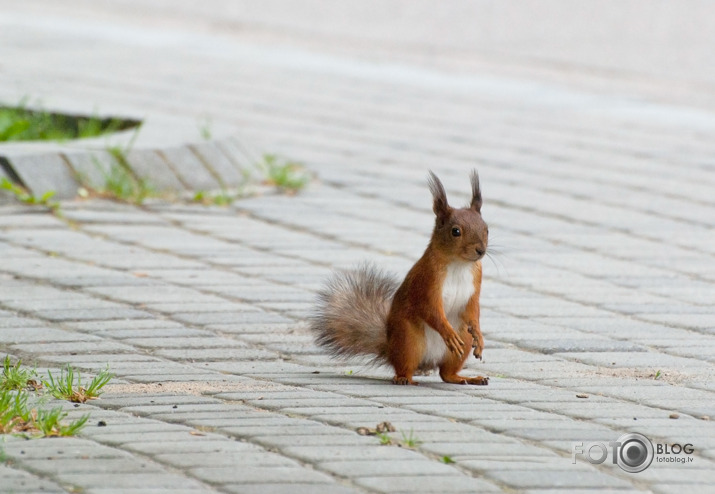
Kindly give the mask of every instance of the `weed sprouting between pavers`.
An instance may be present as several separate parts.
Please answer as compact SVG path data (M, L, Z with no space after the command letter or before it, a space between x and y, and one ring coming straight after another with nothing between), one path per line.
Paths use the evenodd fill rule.
M409 433L401 432L401 439L396 439L389 433L394 433L398 430L389 422L386 421L376 425L374 428L366 427L359 427L355 430L359 435L368 436L375 436L379 441L381 445L394 445L405 448L414 449L418 447L422 442L414 433L413 429L410 429Z
M48 370L49 379L38 384L36 378L36 371L22 368L19 360L15 365L11 364L9 356L6 356L3 363L3 373L0 380L0 434L18 434L32 437L72 436L77 434L87 422L89 418L89 413L69 423L62 422L68 415L61 406L48 409L32 406L29 402L30 396L40 396L38 405L42 403L44 396L38 393L44 387L54 397L80 403L96 398L101 394L101 389L113 377L106 368L87 384L82 383L80 374L74 371L70 365L61 371L60 377L56 380ZM34 390L38 394L31 394L28 389Z
M114 162L105 175L105 182L103 188L99 192L103 195L124 201L140 205L150 196L156 194L156 189L147 179L137 176L132 170L127 157L128 150L117 146L107 148L108 153L114 158Z
M36 389L39 385L36 379L38 373L33 369L28 369L21 367L21 360L18 360L15 365L11 364L10 356L6 356L3 362L3 368L2 377L0 381L0 391L21 390L31 387Z
M103 167L101 162L93 155L92 160L102 176L102 183L91 183L84 174L78 173L77 178L82 185L78 192L81 197L87 197L91 195L108 198L141 206L148 197L157 195L157 190L147 179L140 176L132 169L128 156L138 135L140 127L137 127L128 143L124 147L117 145L107 146L106 151L112 159L108 168Z
M72 436L76 434L86 423L89 418L89 413L67 424L61 422L69 415L60 407L56 407L49 410L32 407L28 403L29 394L25 390L15 391L0 391L0 434L17 434L34 437Z
M249 167L243 170L243 183L231 190L224 187L217 191L200 190L195 192L191 199L194 202L206 205L221 206L230 206L233 202L246 196L251 184L261 184L275 187L283 193L294 194L304 187L310 181L310 174L304 171L303 165L293 161L286 160L272 154L266 154L259 160L254 162L253 168ZM253 175L256 171L260 174L257 178Z
M257 163L257 167L264 172L267 183L287 192L296 192L305 186L311 177L304 171L303 166L296 162L283 159L273 154L265 154L262 161Z
M34 421L37 427L43 436L72 436L77 434L85 425L89 418L89 414L85 414L78 419L68 424L64 424L60 422L69 414L63 411L61 407L57 407L49 410L44 410L40 409L35 411Z
M414 432L411 428L408 435L403 431L401 433L402 439L399 443L404 447L412 449L417 448L422 442L414 433Z
M192 201L198 203L205 205L225 206L229 206L236 200L242 197L241 192L230 192L224 189L215 192L211 191L199 190L193 196Z
M411 429L408 434L403 431L401 433L401 439L396 439L389 435L388 432L383 432L375 434L381 445L394 445L409 449L415 449L423 442L413 433L415 432Z
M211 140L213 134L211 129L212 125L212 120L208 115L198 120L197 124L200 136L205 140Z
M55 191L47 191L42 196L38 197L32 194L22 187L13 183L4 176L0 181L0 189L10 192L18 201L28 205L44 206L56 213L60 204L50 199L55 195Z
M98 398L101 393L101 389L110 381L113 376L108 369L104 369L87 384L83 384L80 373L76 371L68 364L61 372L56 380L48 369L48 380L43 381L46 390L56 398L66 400L77 403L83 403L89 400Z

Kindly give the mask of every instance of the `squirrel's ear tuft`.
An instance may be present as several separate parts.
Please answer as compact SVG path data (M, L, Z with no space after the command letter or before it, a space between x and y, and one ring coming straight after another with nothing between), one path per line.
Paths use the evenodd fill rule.
M478 174L476 170L472 170L470 177L471 184L472 188L472 193L471 208L477 212L480 212L482 204L482 199Z
M433 197L433 210L438 219L443 220L449 215L451 207L448 204L445 190L439 178L431 171L429 172L428 184Z

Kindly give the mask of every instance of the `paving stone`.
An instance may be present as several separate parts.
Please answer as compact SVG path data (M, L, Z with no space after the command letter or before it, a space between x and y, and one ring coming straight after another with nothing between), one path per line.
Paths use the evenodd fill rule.
M518 456L525 456L529 455L539 458L554 456L552 452L513 440L509 442L497 443L463 443L439 442L424 443L419 447L423 450L439 456L448 456L462 460L474 457L480 458Z
M609 352L625 352L646 351L646 348L640 345L622 341L612 340L588 339L550 339L528 340L519 339L519 345L523 347L541 351L548 354L559 353L588 352L596 352L600 351Z
M339 433L308 435L291 435L287 436L279 435L256 435L251 437L251 441L270 447L276 447L280 448L290 446L339 446L374 445L378 443L378 439L374 437L366 437L351 433L346 432L345 434L337 434ZM273 431L267 430L266 433L270 433Z
M86 332L98 332L114 330L133 330L137 331L142 330L167 329L189 329L177 322L160 319L143 319L141 320L122 321L112 320L84 322L80 321L71 323L71 327ZM148 332L142 336L151 336Z
M241 376L250 376L254 375L259 376L271 374L277 374L284 375L290 372L300 372L306 369L304 367L293 363L280 361L270 362L264 362L258 361L256 362L212 362L207 364L206 368L228 374L233 374Z
M489 472L489 477L514 488L562 488L581 488L588 486L595 488L616 488L621 487L626 488L631 485L625 480L599 472L564 468L563 470L552 470L544 471L530 470L501 472L497 471Z
M153 416L166 414L173 417L179 417L184 419L198 413L204 413L208 412L212 413L221 412L234 413L253 410L248 407L236 404L231 405L211 400L211 403L188 403L179 407L174 404L158 403L127 406L122 409L123 412L130 413L142 416ZM210 400L210 398L205 398L205 400Z
M707 494L712 487L710 483L705 483L703 484L688 484L688 492ZM658 494L670 492L674 489L678 489L681 484L679 483L673 483L671 484L659 484L653 488L654 492L658 493Z
M106 335L114 339L123 340L130 340L129 343L134 344L131 340L138 339L142 339L150 334L152 338L162 338L165 342L173 340L174 338L191 337L198 337L207 336L211 333L202 330L183 327L177 327L175 328L151 328L129 329L107 329L95 331L95 333Z
M247 401L252 405L264 409L287 409L298 404L303 406L298 409L304 412L303 407L319 407L322 405L326 405L330 407L340 407L375 406L375 404L369 401L331 396L310 396L302 399L297 397L290 398L274 399L260 397L256 397L256 399ZM244 395L242 399L248 398Z
M240 341L233 339L217 337L209 333L203 333L207 336L199 337L181 337L173 338L169 341L165 338L145 334L145 337L125 340L125 343L141 347L150 348L177 349L201 349L246 347L247 345Z
M637 492L637 489L607 488L601 488L597 491L600 493L609 494L623 494L626 492ZM522 491L528 494L546 494L550 492L554 492L554 488L546 488L542 489L527 489ZM568 491L569 493L578 494L592 494L593 490L591 489L585 489L569 488Z
M79 334L52 328L35 328L31 327L15 328L2 328L0 322L0 343L5 344L12 344L27 343L31 342L40 344L48 342L77 342L85 340L86 336Z
M9 494L16 492L18 493L25 492L38 492L54 494L55 493L66 493L65 489L46 479L40 478L28 472L12 468L6 465L0 465L0 476L3 482L3 490Z
M444 490L450 492L502 492L499 488L485 480L466 477L448 477L436 476L432 477L414 476L392 476L388 477L383 476L372 478L368 477L355 479L355 483L370 489L385 493L394 493L401 492L405 493L414 492L440 492Z
M264 493L279 494L356 494L363 491L344 486L328 483L314 484L316 483L282 483L263 482L259 483L231 484L224 484L221 488L231 493L246 494L260 494Z
M598 353L588 352L583 352L578 354L568 353L559 353L554 355L556 355L568 358L579 356L578 358L585 363L607 367L643 367L653 361L653 357L644 352L606 352ZM661 354L657 356L658 366L665 368L671 368L677 370L707 366L709 364L697 360Z
M188 455L195 454L232 453L236 451L256 451L256 446L246 443L240 442L225 438L217 438L213 436L209 438L198 436L190 436L187 439L179 441L172 441L170 451L174 454L183 454ZM135 442L127 445L126 449L131 451L149 455L159 455L167 452L166 442L162 441L145 441L143 442Z
M78 459L89 456L94 459L132 458L131 454L124 451L99 445L91 441L79 438L47 438L34 441L18 440L5 441L3 448L7 456L18 461L58 459Z
M166 394L152 394L148 393L137 396L133 394L113 394L110 387L107 392L102 395L101 407L121 408L145 405L151 406L156 405L170 404L171 406L175 405L219 403L218 401L208 397L191 395L175 394L170 392Z
M455 476L460 473L454 468L448 465L434 461L423 460L409 461L390 461L383 458L370 460L354 460L332 461L322 462L318 464L318 468L339 476L349 478L387 476L418 476L422 475L437 476Z
M183 147L170 148L162 149L159 153L184 184L188 184L192 190L213 190L219 188L219 183L214 175L209 172L195 154Z
M91 309L69 310L65 309L61 310L41 310L33 313L38 317L52 321L57 322L89 320L104 320L109 319L124 320L148 318L152 317L150 313L140 310L128 308L118 308L116 309Z
M45 474L56 475L61 473L76 474L84 473L88 474L117 473L131 474L138 473L160 473L164 470L157 465L147 461L143 461L132 458L104 459L100 462L87 458L74 458L68 459L54 458L50 460L46 459L23 461L23 466L28 468L33 471L40 471Z
M330 446L326 447L310 446L296 446L283 448L282 451L290 456L299 458L305 461L316 462L346 460L350 461L375 459L386 460L413 460L418 461L424 459L419 453L405 449L399 448L391 448L378 445L370 446L369 445L361 446L351 445L353 446Z
M179 191L184 190L184 186L164 159L162 155L154 151L134 149L127 153L126 158L129 165L137 176L147 180L149 184L163 191Z
M226 383L231 381L225 375L205 373L200 369L196 369L195 372L188 374L178 374L173 371L168 371L164 374L150 373L152 374L140 374L126 373L122 374L122 378L141 383L154 383L158 382L171 383L186 383L190 382L203 383Z
M238 169L215 143L199 143L191 146L190 148L196 156L210 172L214 177L221 177L221 186L236 186L243 183L243 179Z
M141 303L145 304L155 302L185 302L189 299L192 303L203 302L201 303L222 302L226 301L216 296L206 295L198 291L188 288L162 284L157 286L144 287L124 286L103 286L87 289L87 291L109 297L114 299L132 303Z
M57 154L48 154L39 152L10 154L3 153L9 161L15 172L36 197L41 197L48 192L54 191L54 199L67 199L75 197L78 185L67 163Z
M226 323L260 323L264 324L273 323L290 323L292 320L273 313L255 311L240 311L224 312L202 313L176 313L172 315L174 319L192 324L201 325L207 325L208 329L220 329L220 326L214 326Z
M40 343L34 344L19 344L13 345L13 348L19 351L38 354L47 353L61 353L65 354L70 353L79 354L86 353L91 354L97 352L123 352L128 353L134 350L131 346L109 341L72 341L70 342Z
M193 362L222 361L228 360L233 361L244 361L269 360L273 361L278 355L277 353L262 349L246 348L216 348L202 349L190 348L188 349L180 349L156 350L155 354L175 360L190 360Z
M131 487L131 494L192 494L212 492L211 488L207 486L197 486L193 488L190 485L185 488L169 487L149 487L145 488L139 487ZM125 494L128 488L96 487L90 487L85 490L86 493L91 494Z
M245 466L249 465L267 467L294 467L299 465L297 462L274 453L261 452L260 448L247 449L246 450L231 452L223 451L211 453L204 453L200 455L190 455L179 453L170 453L157 455L153 458L163 463L167 463L180 468L193 468L197 467L214 468L224 468L229 467L234 468L238 465Z
M116 166L116 162L110 153L105 150L94 150L90 152L82 151L67 152L63 153L64 160L68 163L78 178L78 182L82 185L88 185L96 190L100 190L104 189L112 167Z
M233 467L217 468L194 468L190 470L191 474L207 482L214 484L241 483L253 483L266 481L273 482L278 479L285 479L285 483L295 484L308 483L316 484L321 483L330 484L335 481L329 476L313 470L296 466L292 467L272 466L246 466L238 469L234 466Z
M124 473L71 473L61 472L57 474L58 481L81 486L90 486L101 487L109 485L120 485L126 489L140 488L145 489L153 488L158 489L174 488L181 489L200 489L205 487L199 482L181 475L165 473L161 474L153 473L143 473L135 471L131 476Z

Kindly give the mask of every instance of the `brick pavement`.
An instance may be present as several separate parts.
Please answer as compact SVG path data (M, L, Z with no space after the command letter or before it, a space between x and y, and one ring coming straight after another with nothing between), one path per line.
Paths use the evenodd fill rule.
M63 201L63 219L7 200L0 208L0 352L55 370L68 363L92 373L108 365L117 376L103 398L68 410L73 416L91 411L90 423L78 438L27 441L10 438L0 443L2 492L168 493L393 492L710 492L715 479L714 377L715 279L714 114L709 111L519 78L344 57L270 41L263 43L179 28L158 32L146 24L112 20L92 11L34 13L28 5L4 17L0 93L5 101L31 93L54 107L189 122L206 116L237 131L236 139L255 153L273 151L303 161L318 178L296 197L270 194L238 201L228 208L150 201L144 208L104 201ZM432 222L425 170L436 170L454 202L467 201L467 172L479 168L495 256L485 264L482 323L487 345L483 362L470 361L467 371L491 376L490 386L470 388L443 384L433 375L416 388L391 387L389 370L331 361L312 343L305 321L318 287L329 271L369 259L394 272L404 273L424 249ZM643 473L629 474L612 464L571 463L572 442L613 441L626 432L642 432L655 443L693 443L692 464L655 463ZM411 434L421 442L414 449L386 446L354 431L387 420L397 427L396 441Z

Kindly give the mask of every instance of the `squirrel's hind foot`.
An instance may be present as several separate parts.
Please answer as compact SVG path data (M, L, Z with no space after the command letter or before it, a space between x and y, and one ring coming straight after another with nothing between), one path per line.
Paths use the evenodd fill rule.
M465 385L463 384L478 385L488 385L489 381L488 377L479 376L473 377L464 377L456 374L451 376L447 375L442 375L441 377L443 381L447 383Z
M420 384L414 381L409 377L403 376L395 376L392 381L394 385L417 385Z
M474 377L466 378L467 382L467 384L476 385L488 385L489 383L489 377L479 376Z

